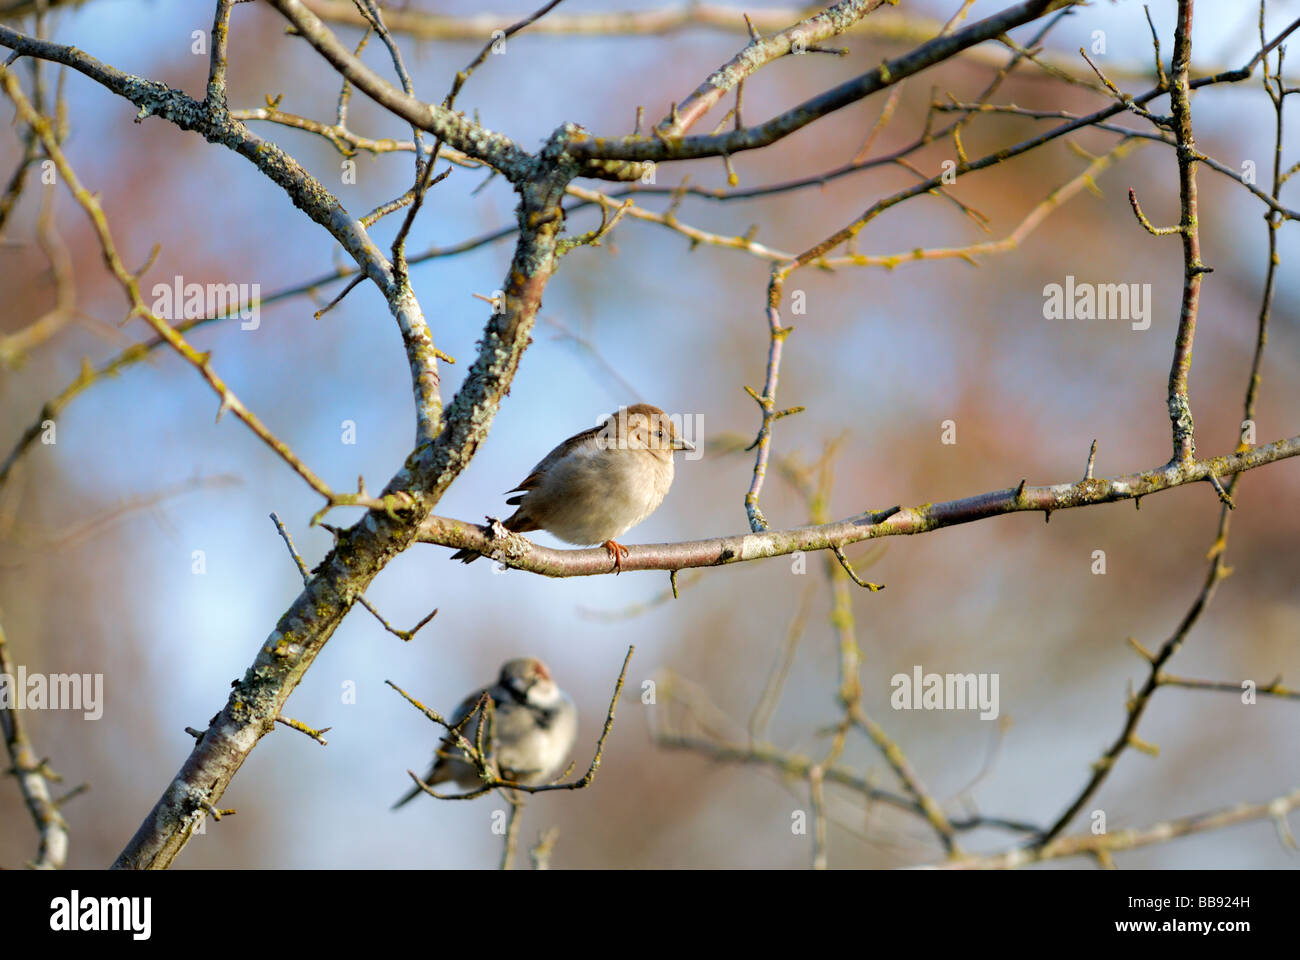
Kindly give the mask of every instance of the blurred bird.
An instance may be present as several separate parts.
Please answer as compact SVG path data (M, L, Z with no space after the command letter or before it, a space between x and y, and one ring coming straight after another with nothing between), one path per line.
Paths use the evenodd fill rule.
M511 493L524 491L506 501L517 509L503 524L509 531L522 532L544 529L565 542L580 545L604 545L612 554L616 571L621 572L621 559L629 550L614 539L649 516L660 505L674 479L674 451L695 449L693 444L678 436L673 422L661 409L645 403L621 408L600 425L573 436L550 452ZM451 558L470 563L481 554L464 548L453 553Z
M535 658L517 658L503 663L496 683L467 697L458 707L450 722L454 728L472 712L485 691L494 701L494 737L491 757L502 779L533 786L547 783L560 773L577 737L577 709L570 697L554 683L545 665ZM475 767L465 759L460 748L448 734L441 741L433 763L423 781L431 787L450 781L468 790L481 786L482 782ZM477 716L460 731L471 744L476 743ZM422 793L416 785L394 805L396 809Z

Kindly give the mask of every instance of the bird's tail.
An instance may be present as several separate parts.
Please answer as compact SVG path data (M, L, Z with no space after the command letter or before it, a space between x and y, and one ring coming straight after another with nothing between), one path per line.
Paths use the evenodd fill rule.
M395 810L401 807L423 792L417 784L411 790L395 803L394 803L390 809Z
M444 779L438 775L442 772L440 763L436 762L424 778L424 783L434 787ZM390 809L396 810L424 792L418 784L412 787L410 791L401 797Z
M453 560L458 560L466 564L471 563L482 555L469 549L461 549L454 552L449 558Z

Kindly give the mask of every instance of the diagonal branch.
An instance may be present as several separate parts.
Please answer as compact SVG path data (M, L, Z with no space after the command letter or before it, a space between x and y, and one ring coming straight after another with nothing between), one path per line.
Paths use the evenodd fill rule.
M659 161L693 159L733 154L770 145L817 120L950 58L962 51L1064 7L1073 6L1078 0L1026 0L1001 12L948 35L937 37L902 56L885 62L877 69L846 82L758 125L726 133L682 137L632 136L613 138L589 136L575 141L569 152L579 160Z
M753 38L743 50L713 73L691 94L671 111L655 129L656 135L668 138L681 136L705 114L722 100L729 91L768 63L842 33L883 4L894 0L843 0L835 5L765 38Z
M847 83L757 127L709 137L687 137L664 142L645 137L603 138L587 137L573 146L569 152L585 160L599 158L608 164L616 160L649 160L688 159L734 153L767 145L823 115L862 97L851 96L863 88L863 97L932 65L928 59L935 44L956 42L989 21L981 21L963 31L937 39L898 60L888 62L879 70ZM956 166L958 175L1019 155L1057 138L1126 112L1127 104L1142 105L1168 92L1164 87L1155 87L1141 94L1128 97L1124 103L1114 103L1091 114L1076 118L1032 139L1000 152L996 158ZM1267 53L1276 48L1286 37L1300 28L1299 17L1270 40L1241 67L1190 80L1190 91L1217 84L1241 82L1249 78ZM889 83L883 82L882 70L888 70ZM583 173L599 177L589 166ZM935 188L935 182L924 186L926 192ZM1043 10L1040 16L1061 4ZM852 163L845 172L854 170ZM609 170L621 169L610 165Z
M568 173L558 172L521 185L520 234L506 280L500 309L486 324L477 358L449 407L444 429L430 442L421 443L387 484L386 493L406 495L407 505L403 511L373 511L339 536L336 544L314 571L315 575L281 617L241 681L234 683L231 696L114 864L116 868L150 869L167 867L191 837L205 810L214 805L262 736L272 730L284 704L342 620L381 569L414 541L419 525L483 442L528 344L545 286L554 268L563 215L560 206ZM547 148L553 154L561 148L569 129L560 128Z
M18 706L0 707L0 730L21 792L40 836L37 859L30 865L37 869L59 869L66 861L69 839L68 826L50 792L49 783L53 778L44 760L38 759L25 732ZM0 679L7 678L7 683L12 684L17 674L9 658L4 630L0 625ZM11 700L16 692L9 690Z
M996 854L977 855L936 865L936 869L1011 869L1048 860L1085 855L1097 856L1166 842L1177 838L1259 820L1270 819L1274 821L1284 842L1292 836L1286 821L1287 815L1300 806L1300 789L1265 803L1251 805L1242 804L1212 812L1180 818L1156 824L1144 829L1115 830L1099 834L1089 832L1056 838L1047 845L1026 847ZM1288 845L1295 846L1293 838Z

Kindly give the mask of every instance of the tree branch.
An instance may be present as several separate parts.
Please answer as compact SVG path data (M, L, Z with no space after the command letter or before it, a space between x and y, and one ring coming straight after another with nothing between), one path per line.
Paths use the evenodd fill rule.
M1219 477L1232 476L1263 465L1300 455L1300 435L1218 458L1168 464L1154 469L1107 479L1101 478L1041 486L1020 486L946 502L868 512L841 521L781 531L771 531L668 544L630 545L622 560L622 570L670 570L721 565L807 551L830 549L880 537L915 534L1010 513L1036 511L1049 515L1054 511L1133 499L1196 482L1207 481L1211 473ZM475 550L512 568L554 577L590 576L615 572L608 551L601 549L556 550L540 546L495 524L485 527L431 515L423 522L417 539L426 543Z
M714 135L662 138L655 136L631 136L616 138L588 136L576 139L570 148L570 154L581 160L659 161L692 159L733 154L770 145L817 120L947 59L966 49L1061 8L1074 5L1078 0L1027 0L951 34L938 37L900 57L887 61L875 70L840 85L756 126Z
M1286 820L1286 815L1300 805L1300 789L1268 802L1254 805L1241 804L1213 812L1180 818L1156 824L1144 829L1117 830L1100 834L1086 833L1061 837L1044 846L1033 846L991 855L978 855L937 864L936 869L1012 869L1048 860L1129 850L1165 842L1181 837L1266 818L1274 820L1284 841L1291 836Z
M24 730L18 706L0 708L0 728L18 785L40 837L37 859L30 864L34 869L58 869L65 865L69 842L68 826L50 792L49 785L52 776L44 760L38 758ZM0 625L0 677L8 678L7 682L12 684L17 674L9 657L4 629ZM17 692L10 689L9 696L12 703Z
M1188 384L1202 278L1210 269L1201 262L1196 174L1197 162L1191 119L1189 79L1193 9L1193 0L1180 0L1173 49L1171 99L1174 133L1177 143L1181 217L1178 231L1182 237L1184 260L1184 283L1175 348L1168 383L1168 411L1171 422L1174 460L1187 461L1195 456L1194 425L1189 403Z

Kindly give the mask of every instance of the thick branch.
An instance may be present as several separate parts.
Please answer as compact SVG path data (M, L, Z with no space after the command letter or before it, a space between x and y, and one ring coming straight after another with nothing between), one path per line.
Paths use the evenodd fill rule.
M410 545L422 520L471 458L488 431L502 397L508 389L527 344L546 283L554 267L556 244L564 220L559 205L567 179L560 173L522 185L518 215L521 233L504 288L501 309L487 324L476 361L449 408L446 426L436 438L418 446L384 491L409 495L409 508L403 515L374 511L340 536L336 545L316 569L316 575L280 619L242 680L235 683L232 695L114 865L119 868L166 868L189 839L205 810L213 806L260 738L272 729L288 697L340 622L387 562ZM561 129L543 155L556 156L568 131Z
M242 680L236 682L228 701L114 865L119 868L166 868L191 836L205 809L214 805L260 738L271 730L289 696L342 619L386 563L412 543L419 524L485 438L500 400L509 386L529 337L545 284L551 273L561 220L558 205L564 187L563 182L532 185L525 190L519 216L523 228L506 284L503 313L493 316L484 334L479 357L450 407L447 428L432 442L416 451L389 484L387 490L419 493L406 516L373 511L340 536L336 545L316 569L314 577L280 619Z

